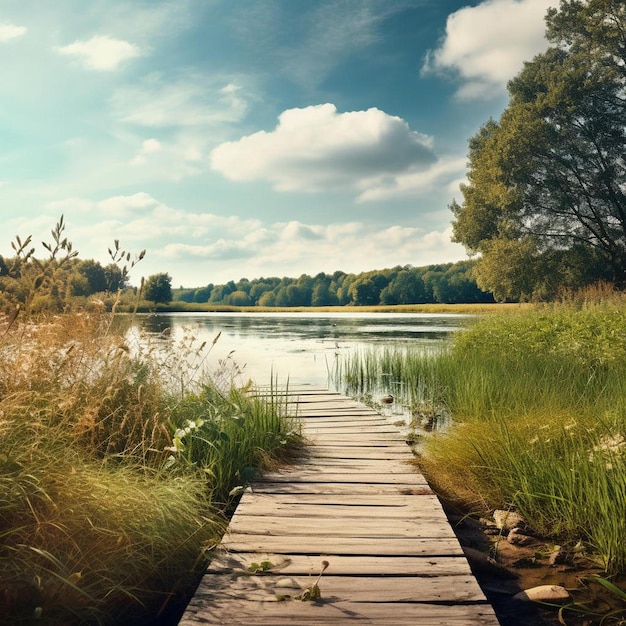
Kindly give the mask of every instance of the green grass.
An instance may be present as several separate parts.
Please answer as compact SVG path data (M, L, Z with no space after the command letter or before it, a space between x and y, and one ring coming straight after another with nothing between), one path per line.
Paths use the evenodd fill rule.
M452 344L436 353L425 353L415 347L354 354L339 366L338 376L357 392L383 384L382 373L391 373L394 379L403 381L412 402L444 407L454 417L454 426L425 440L420 464L433 484L447 497L468 510L483 511L512 507L518 509L537 532L571 547L580 545L611 574L626 572L626 544L622 541L623 521L626 515L626 308L623 299L616 297L597 303L569 303L483 318L466 330L457 333Z
M13 624L168 624L174 621L225 528L225 515L234 500L230 493L259 471L280 462L300 440L296 424L275 399L265 403L231 387L228 375L210 377L204 372L211 346L196 346L191 338L167 350L143 340L135 345L113 327L111 316L97 312L60 315L54 318L26 319L0 325L0 532L0 616Z
M437 314L446 313L469 314L483 314L533 309L533 304L484 303L480 304L424 304L360 306L352 305L313 307L280 307L242 306L202 303L191 303L176 301L166 304L159 304L155 307L154 303L143 301L137 303L135 299L126 296L116 309L121 312L150 312L155 311L164 313L181 312L252 312L275 313L391 313L424 313ZM112 306L113 300L111 297L107 302L108 306Z

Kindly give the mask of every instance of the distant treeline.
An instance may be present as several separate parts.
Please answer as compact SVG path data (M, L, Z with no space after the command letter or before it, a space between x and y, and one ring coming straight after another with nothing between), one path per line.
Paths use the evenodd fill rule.
M299 278L277 277L252 279L243 278L238 281L192 289L181 288L173 290L173 301L241 306L288 307L309 307L353 305L362 306L433 303L485 303L494 301L492 295L479 289L472 274L473 260L453 263L415 267L409 265L354 274L337 271L332 274L320 273L314 276L303 274Z

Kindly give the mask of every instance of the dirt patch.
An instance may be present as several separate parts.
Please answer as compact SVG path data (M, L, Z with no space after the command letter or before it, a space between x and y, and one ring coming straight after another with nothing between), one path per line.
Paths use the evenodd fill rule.
M549 542L530 537L524 545L512 545L501 532L469 517L461 517L447 510L449 519L465 552L473 572L487 598L494 608L501 626L591 626L601 623L601 614L620 606L616 599L604 593L602 588L587 582L590 576L602 574L602 570L581 556L561 562L550 564L550 556L553 549ZM558 606L549 607L536 603L514 599L517 593L541 585L560 585L569 591L573 602L583 610L564 608L560 615ZM626 607L622 606L623 612L604 622L606 624L626 624ZM588 611L582 609L582 605L589 607Z

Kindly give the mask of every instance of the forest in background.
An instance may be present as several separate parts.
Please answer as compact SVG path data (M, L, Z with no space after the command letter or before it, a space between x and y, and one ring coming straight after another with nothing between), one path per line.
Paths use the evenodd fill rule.
M297 278L281 277L259 278L251 280L244 278L224 284L210 285L196 289L177 289L172 291L172 300L193 303L223 304L234 306L291 307L308 307L356 305L361 306L436 303L480 303L493 302L493 297L479 288L472 274L473 261L413 267L409 265L358 273L348 273L337 271L331 274L321 272L313 276L303 274Z
M110 304L119 291L124 302L132 297L157 304L180 303L237 306L281 307L362 306L420 304L459 304L490 303L494 301L492 295L479 288L473 275L474 260L417 267L408 265L359 273L335 272L331 274L321 272L313 276L303 274L298 277L275 277L232 280L224 284L210 284L197 288L172 288L169 273L158 273L141 280L141 287L134 287L129 284L127 267L121 267L121 262L134 264L129 254L120 250L112 250L112 262L105 266L91 259L79 259L73 252L65 257L40 261L19 251L15 258L0 258L0 308L10 312L17 304L32 311L62 310L70 303L78 304L96 298ZM60 241L62 233L56 232Z

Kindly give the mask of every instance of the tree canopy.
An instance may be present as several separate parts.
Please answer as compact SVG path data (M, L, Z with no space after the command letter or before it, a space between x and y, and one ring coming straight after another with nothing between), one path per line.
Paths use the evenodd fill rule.
M471 261L415 267L409 265L364 272L356 274L337 271L332 274L321 272L313 277L305 274L297 278L262 277L250 280L246 278L220 285L211 284L197 289L186 289L174 290L174 300L189 302L232 305L275 307L290 307L397 304L442 303L476 303L493 301L491 294L483 291L477 286L473 273L475 262Z
M604 278L624 287L626 277L626 4L621 0L562 0L560 8L548 10L546 35L552 46L529 62L509 84L509 102L499 121L489 120L469 142L468 184L462 185L463 204L452 202L454 237L471 251L481 253L476 272L478 285L503 301L551 296L561 287L576 288Z
M166 273L157 273L149 276L146 280L144 286L144 299L155 302L155 305L161 303L168 304L172 299L171 277Z

